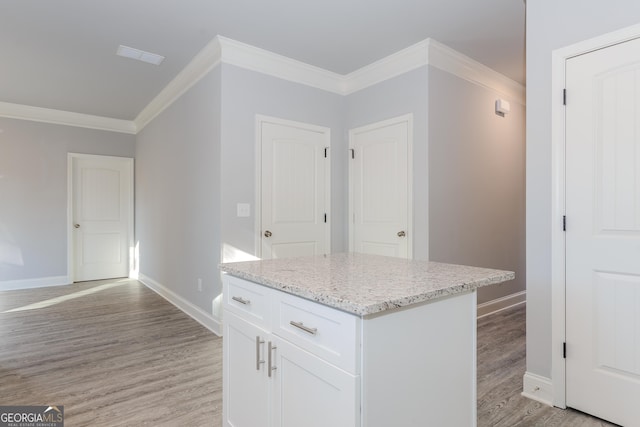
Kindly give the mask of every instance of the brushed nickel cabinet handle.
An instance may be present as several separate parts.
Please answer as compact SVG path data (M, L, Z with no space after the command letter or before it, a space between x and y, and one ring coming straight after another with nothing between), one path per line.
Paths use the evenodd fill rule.
M272 351L278 348L276 347L278 346L273 345L271 341L269 341L268 344L268 377L272 377L272 371L277 369L277 367L273 366L272 355Z
M264 233L264 236L268 238L272 236L272 232L268 230L267 229Z
M80 228L80 224L76 223L75 225L74 223L74 227L77 229Z
M311 328L307 326L304 325L303 322L290 321L290 325L291 325L302 330L307 333L311 334L312 335L316 335L317 331L317 328Z
M405 237L406 235L405 231L399 231L397 234L398 237Z
M265 360L261 360L260 355L260 344L264 344L264 340L261 339L260 336L256 336L256 370L260 371L260 365L265 362L263 361Z
M233 300L240 303L244 305L248 305L252 302L250 300L246 300L241 297L233 296L232 299Z

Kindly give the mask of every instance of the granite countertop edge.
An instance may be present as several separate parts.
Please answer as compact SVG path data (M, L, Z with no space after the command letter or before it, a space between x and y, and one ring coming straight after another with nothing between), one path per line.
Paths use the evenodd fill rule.
M300 297L359 316L365 316L412 305L475 290L479 288L515 279L515 273L508 271L497 271L491 276L454 285L380 302L369 304L365 304L343 299L321 292L314 291L300 284L294 283L284 283L235 268L229 264L220 264L220 270L230 275L256 283Z

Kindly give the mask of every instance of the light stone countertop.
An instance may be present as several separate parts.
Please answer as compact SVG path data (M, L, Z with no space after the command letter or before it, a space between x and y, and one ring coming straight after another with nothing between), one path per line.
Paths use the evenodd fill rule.
M273 288L360 316L364 316L464 292L514 279L515 272L466 266L353 253L339 253L323 256L251 261L221 264L220 269L228 274Z

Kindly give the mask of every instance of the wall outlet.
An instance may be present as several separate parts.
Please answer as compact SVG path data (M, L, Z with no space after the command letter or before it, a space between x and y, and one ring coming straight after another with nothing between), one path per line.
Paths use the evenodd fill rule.
M199 292L200 290L200 293L203 289L202 283L202 279L200 278L198 278L197 281L197 286Z

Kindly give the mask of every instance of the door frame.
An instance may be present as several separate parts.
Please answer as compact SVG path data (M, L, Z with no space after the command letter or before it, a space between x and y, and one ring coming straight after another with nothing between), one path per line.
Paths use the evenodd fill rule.
M137 278L135 270L136 262L135 258L134 233L134 159L127 157L110 156L75 153L69 152L67 155L67 276L71 284L75 281L75 249L73 228L74 200L74 180L73 167L76 160L84 158L115 159L127 161L130 173L129 188L128 237L128 243L129 251L128 255L129 273L129 278Z
M565 166L566 140L565 108L563 102L563 90L566 84L566 61L577 56L635 39L640 37L640 25L635 25L599 36L556 50L552 51L552 71L551 92L552 96L551 115L551 168L552 187L551 232L551 273L552 325L551 355L552 367L552 389L550 398L554 406L566 409L566 360L563 356L563 344L566 340L566 264L565 253L566 249L565 234L563 230L563 217L565 213L566 189L566 170Z
M327 149L327 160L325 163L325 209L328 214L327 225L325 232L326 243L328 252L332 252L331 247L331 226L332 222L331 207L331 132L330 128L317 125L274 117L260 114L256 114L255 119L255 170L254 229L254 252L256 257L262 259L262 222L262 205L261 201L262 197L262 124L267 123L288 126L321 133L324 137L325 146Z
M350 129L348 133L348 148L352 149L353 138L355 133L406 122L408 127L407 156L407 246L407 253L408 259L413 259L413 159L413 112L407 114L376 122ZM352 162L348 162L348 177L349 181L348 190L348 226L349 252L353 252L354 244L354 228L353 224L354 206L353 188L354 182L353 169Z

